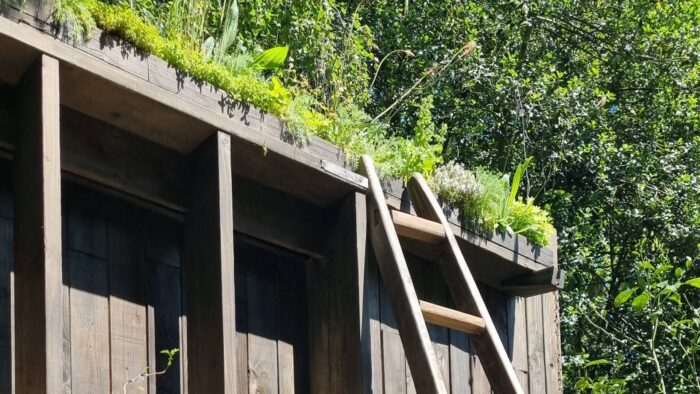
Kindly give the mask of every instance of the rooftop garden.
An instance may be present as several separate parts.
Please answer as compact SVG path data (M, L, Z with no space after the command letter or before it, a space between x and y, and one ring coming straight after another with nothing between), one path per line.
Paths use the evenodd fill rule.
M230 0L114 0L55 0L52 5L54 22L64 36L77 41L88 39L97 28L123 39L139 49L163 59L176 68L229 94L233 99L251 104L282 119L289 137L299 145L307 144L310 135L316 135L340 147L351 164L355 165L361 155L368 154L373 158L383 179L407 179L413 172L420 172L428 178L443 203L459 210L462 224L486 233L493 231L522 234L536 245L546 245L554 232L549 214L535 205L532 198L518 196L521 177L527 169L529 160L518 166L513 178L481 167L471 171L456 162L444 164L443 151L448 124L436 125L432 115L437 82L457 64L470 61L470 55L479 49L474 41L468 40L460 47L446 50L445 59L432 65L386 107L368 110L379 72L385 60L391 57L413 58L418 55L408 48L388 52L381 61L373 55L374 44L372 34L355 13L342 25L332 12L351 12L325 3L305 5L286 4L292 13L309 13L291 24L293 32L276 31L275 46L262 47L261 42L270 42L269 36L281 22L273 18L262 2ZM338 37L336 41L316 54L297 37L291 52L283 34L305 34ZM412 118L411 130L392 132L391 121L393 117ZM321 78L331 82L318 83Z

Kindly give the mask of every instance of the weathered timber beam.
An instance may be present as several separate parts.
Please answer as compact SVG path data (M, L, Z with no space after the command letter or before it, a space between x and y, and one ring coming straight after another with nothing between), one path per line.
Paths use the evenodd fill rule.
M445 231L442 225L439 223L425 219L396 210L390 210L391 216L398 235L404 237L428 243L435 244L445 241Z
M485 331L485 324L484 319L452 309L421 300L420 305L424 318L426 322L440 326L472 334L478 334Z
M458 309L464 312L480 316L484 320L486 329L483 334L470 337L478 355L488 379L494 391L500 393L506 393L519 394L523 393L513 368L473 276L461 251L441 207L420 174L414 174L407 186L413 204L417 214L426 219L440 222L445 229L448 241L445 245L444 259L440 261L441 270L453 299Z
M59 104L59 67L56 59L43 55L27 71L17 87L18 124L15 172L15 218L14 222L15 252L14 268L15 272L15 295L16 393L57 393L63 391L62 276L61 190Z
M62 166L64 171L102 184L179 212L185 212L185 155L157 144L93 118L64 107L61 112L62 125L61 130Z
M370 191L367 198L368 218L368 227L373 248L387 295L393 311L409 367L417 373L412 374L417 392L424 393L447 393L445 383L441 375L435 352L421 312L419 302L404 255L387 206L383 191L370 157L363 157L360 169L368 178Z
M190 194L185 223L185 261L188 328L187 332L188 350L188 379L189 393L234 393L236 388L236 349L234 273L234 256L233 209L230 136L218 131L202 143L191 155Z
M526 297L561 290L564 286L566 271L554 266L546 269L516 277L502 282L501 287L511 294Z
M265 186L243 177L234 177L234 187L236 191L234 195L234 227L236 231L265 241L284 248L319 259L325 255L324 242L328 227L323 220L321 209L312 204L305 202L285 193Z
M366 381L371 378L363 368L362 339L362 313L364 282L367 221L366 195L358 193L352 193L328 208L325 213L325 231L329 233L326 245L326 278L329 295L328 342L330 359L329 364L329 392L340 393L363 393Z

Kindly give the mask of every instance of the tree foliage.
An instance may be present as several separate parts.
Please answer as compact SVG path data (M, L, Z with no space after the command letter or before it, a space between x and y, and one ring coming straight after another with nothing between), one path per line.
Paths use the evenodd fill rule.
M238 32L229 53L253 57L268 48L289 46L289 58L283 69L272 72L281 84L298 87L307 94L284 105L289 124L304 126L308 108L329 118L317 133L356 154L369 153L386 160L385 173L405 175L415 168L431 169L442 159L473 168L489 167L501 173L513 173L517 164L532 156L532 163L522 177L523 196L549 208L559 231L559 263L569 272L562 298L562 326L566 391L605 392L700 392L697 370L700 323L698 280L700 266L700 3L696 0L659 2L636 0L602 1L518 1L496 0L453 1L275 0L239 0ZM208 37L220 37L231 0L136 0L119 2L166 34L187 31L196 47ZM64 15L84 15L82 8L64 7ZM177 11L186 16L178 22L167 19ZM274 89L269 73L262 88ZM190 49L177 47L175 58ZM178 24L183 20L197 22L184 27ZM177 8L192 1L198 6ZM58 0L72 5L80 0Z

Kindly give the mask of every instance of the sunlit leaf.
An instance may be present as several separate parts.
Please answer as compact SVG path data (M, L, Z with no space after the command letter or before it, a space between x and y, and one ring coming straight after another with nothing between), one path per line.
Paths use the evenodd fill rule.
M624 291L620 293L615 297L614 304L617 307L624 304L631 296L637 289L636 286L635 288L629 289Z
M282 67L287 57L289 48L286 46L281 47L277 47L271 48L256 56L251 66L256 70L262 71L263 70L276 70Z
M645 292L643 292L643 293L635 297L632 302L631 305L634 310L639 311L643 309L648 303L649 302L651 297L649 293Z
M607 365L611 365L614 364L610 361L605 359L599 359L588 362L584 366L584 367L588 367L598 365L603 365L603 364Z
M700 288L700 277L696 277L688 280L683 283L697 288Z

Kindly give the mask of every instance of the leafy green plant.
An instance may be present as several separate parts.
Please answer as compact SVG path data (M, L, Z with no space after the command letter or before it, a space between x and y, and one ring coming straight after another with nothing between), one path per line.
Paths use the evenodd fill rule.
M319 135L342 147L352 163L365 152L373 156L381 173L384 178L408 178L414 171L430 174L441 161L441 147L446 128L436 129L431 119L432 97L424 99L419 107L419 121L412 139L389 135L384 124L372 120L358 108L345 112L352 114L352 119L342 114L318 111L323 107L307 93L297 88L287 89L276 76L266 79L255 71L277 70L283 65L289 51L288 47L274 47L253 58L246 53L229 54L238 26L236 1L231 3L223 18L223 33L220 39L208 39L197 45L205 31L201 28L203 7L200 0L179 0L169 6L163 36L156 26L148 24L136 14L133 7L126 3L110 4L97 0L68 0L79 2L89 11L97 26L109 33L119 36L138 48L161 58L177 68L230 94L233 99L250 103L281 118L287 125L287 130L294 142L304 144L310 134ZM194 10L184 10L188 1L193 3ZM359 128L348 128L351 123Z
M149 372L149 368L147 365L144 369L140 374L130 379L124 383L123 388L123 393L126 394L127 392L127 387L131 384L142 381L144 381L150 377L156 377L165 374L173 364L175 358L179 352L179 348L174 348L169 350L167 349L160 350L160 354L167 357L166 364L162 370L158 371Z
M640 258L633 274L633 279L622 284L622 290L614 297L614 309L609 311L601 308L593 302L586 302L586 313L582 316L594 329L619 344L624 350L619 360L609 364L617 368L630 362L638 363L653 371L655 389L659 393L700 391L700 380L698 366L700 359L700 337L696 334L700 328L699 308L694 297L700 287L700 277L691 276L698 258L687 257L685 263L672 261L667 248L658 238L643 237L632 252ZM611 374L592 379L586 375L577 380L576 387L583 391L597 393L615 386L624 387L619 378L611 378L619 374L615 369ZM650 258L653 254L657 264L652 264ZM642 326L633 323L637 320L643 322Z
M255 57L252 64L252 68L258 71L271 70L278 70L283 66L288 54L289 48L286 46L281 46L268 49Z
M90 37L95 27L95 22L86 4L81 0L55 0L54 4L53 17L55 23L62 27L65 33L71 38L77 41L80 41Z
M517 198L520 181L530 161L526 160L517 167L511 184L507 175L499 175L482 167L473 172L469 171L461 164L452 162L438 168L430 182L437 195L448 205L459 209L460 219L465 226L487 232L495 230L521 234L534 244L542 246L547 245L554 231L549 214L544 210L536 206L533 199L522 200Z
M226 64L226 60L225 60L227 53L235 41L238 30L239 14L239 9L237 0L233 0L224 15L221 37L217 39L217 38L213 36L208 37L203 44L203 51L207 57L212 57L216 63Z

